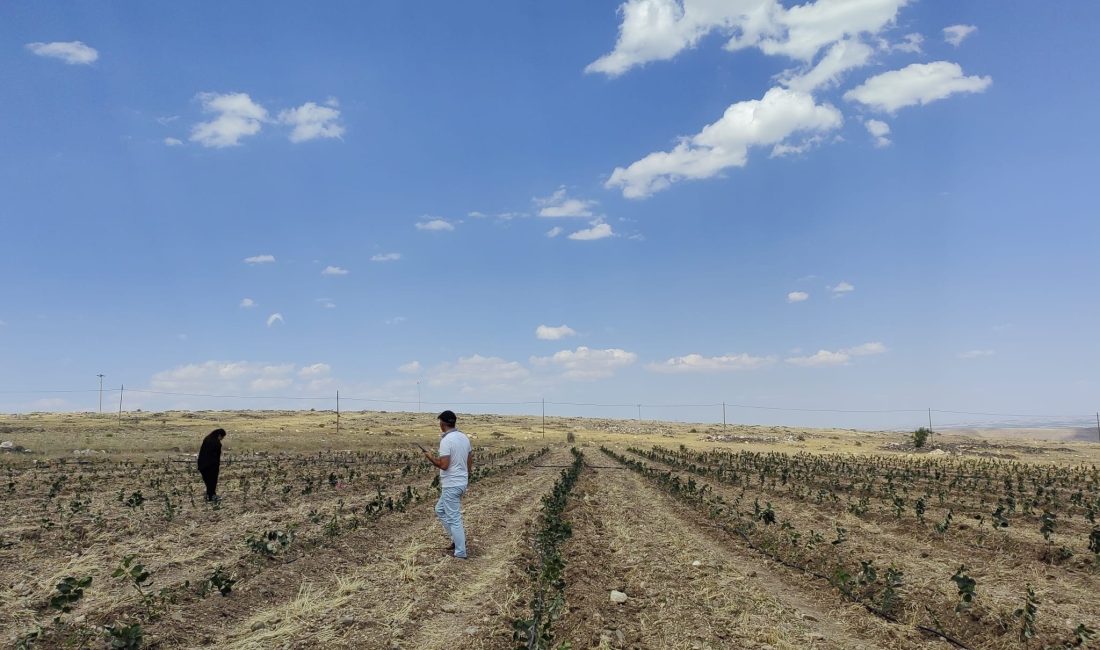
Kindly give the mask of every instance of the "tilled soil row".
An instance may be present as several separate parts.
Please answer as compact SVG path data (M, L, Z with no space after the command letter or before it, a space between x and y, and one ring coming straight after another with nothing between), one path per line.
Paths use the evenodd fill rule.
M754 487L743 489L700 477L714 493L731 503L740 496L742 510L751 508L754 501L773 506L778 524L789 523L798 531L816 530L832 538L838 526L846 531L846 540L840 548L860 560L871 560L881 569L892 565L903 571L906 590L914 596L903 619L912 624L931 622L928 607L932 607L946 628L966 639L969 632L973 644L984 647L1018 647L1018 638L1007 631L1018 629L1019 623L1012 613L1022 604L1028 583L1035 588L1049 615L1036 626L1037 632L1050 641L1068 638L1075 624L1100 620L1100 601L1091 597L1098 583L1095 576L1043 563L1032 553L1019 554L1020 548L1009 544L999 548L975 546L952 536L933 536L926 530L915 530L915 522L905 523L880 518L872 521L832 508L789 498L780 493ZM964 563L968 568L968 574L977 580L983 620L977 621L967 613L958 624L953 609L958 600L957 588L950 578ZM686 476L692 475L682 469L646 458L648 466ZM1068 627L1063 621L1075 621Z
M556 622L555 642L569 641L574 648L884 648L938 647L902 628L886 624L857 607L823 595L819 586L737 544L692 511L631 472L605 469L589 471L574 490L574 504L567 510L574 534L565 544L567 612ZM626 594L625 602L612 602L612 590Z

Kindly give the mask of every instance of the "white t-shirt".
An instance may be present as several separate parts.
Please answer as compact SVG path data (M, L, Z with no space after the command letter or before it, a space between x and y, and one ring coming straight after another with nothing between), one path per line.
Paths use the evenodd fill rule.
M467 459L471 451L471 445L466 435L462 432L456 429L445 434L441 439L439 447L439 457L450 456L450 461L447 470L440 470L440 486L445 487L465 487L468 482L468 474Z

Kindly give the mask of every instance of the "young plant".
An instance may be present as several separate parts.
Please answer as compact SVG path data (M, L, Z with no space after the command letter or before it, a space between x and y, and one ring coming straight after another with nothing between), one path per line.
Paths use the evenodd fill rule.
M83 598L84 590L92 583L92 577L86 577L78 579L70 576L65 578L56 585L56 592L49 602L50 607L64 613L70 612L74 604Z
M224 597L229 595L232 591L232 587L238 580L218 565L210 576L206 578L202 586L201 593L203 597L216 590Z
M144 589L151 585L151 575L142 564L134 561L136 556L132 554L124 557L120 564L112 574L112 577L119 578L124 578L139 594L143 601L148 601L150 597Z
M109 647L113 650L134 650L141 648L143 639L143 632L140 624L125 625L121 623L117 623L113 626L104 626L104 632L109 642Z
M958 590L959 602L954 610L958 613L971 607L975 594L976 581L967 574L967 567L963 564L951 578L956 584Z
M1035 623L1038 610L1039 601L1031 585L1028 584L1026 590L1027 592L1024 606L1014 611L1013 615L1021 620L1021 627L1019 633L1019 639L1026 645L1035 635Z
M246 539L246 543L253 553L259 554L269 558L273 558L280 552L288 548L294 537L293 530L284 531L276 530L272 530L264 533L258 536L251 535Z

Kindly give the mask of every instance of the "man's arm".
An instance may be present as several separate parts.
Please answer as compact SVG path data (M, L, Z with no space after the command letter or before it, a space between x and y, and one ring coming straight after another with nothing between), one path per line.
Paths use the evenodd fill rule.
M433 458L430 452L425 451L424 456L428 461L441 470L446 470L449 468L450 460L450 456L441 456L437 458Z
M466 463L467 471L471 475L473 471L472 460L472 449L468 454Z

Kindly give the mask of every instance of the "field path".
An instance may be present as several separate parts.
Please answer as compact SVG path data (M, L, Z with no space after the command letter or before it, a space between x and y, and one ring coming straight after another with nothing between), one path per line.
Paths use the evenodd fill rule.
M569 641L574 648L836 648L925 647L923 640L906 638L905 630L884 623L824 591L828 589L768 561L714 527L631 471L614 469L597 469L588 471L575 489L575 500L566 515L573 525L573 536L565 545L567 610L555 626L556 642ZM612 588L627 593L628 601L618 605L609 600ZM612 459L599 455L589 459L612 464Z
M474 484L464 499L464 518L469 538L469 561L455 560L444 550L449 543L429 504L418 508L400 525L388 525L382 534L366 536L335 558L327 574L319 572L317 561L282 579L301 585L295 599L255 609L247 619L239 619L222 632L216 646L230 648L307 648L322 643L328 648L511 648L511 619L524 613L523 605L531 587L524 571L524 554L543 495L549 491L561 470L550 468L527 467ZM569 452L561 447L540 460L538 464L564 464Z

